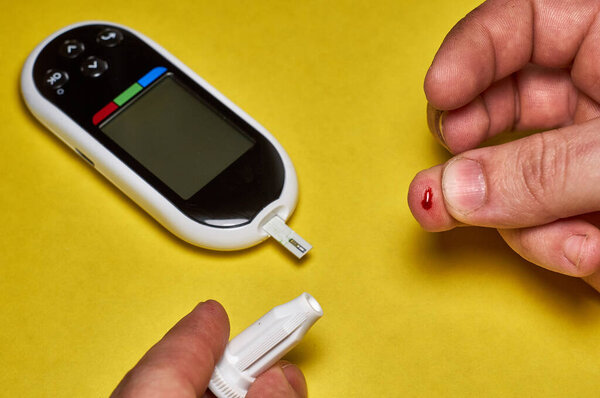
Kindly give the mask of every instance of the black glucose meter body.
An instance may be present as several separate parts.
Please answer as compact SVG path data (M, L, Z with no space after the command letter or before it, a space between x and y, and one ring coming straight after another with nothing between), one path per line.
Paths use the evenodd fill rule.
M21 79L23 97L31 112L54 133L175 235L195 245L218 250L234 250L251 246L269 237L264 225L275 216L285 221L295 208L298 193L296 173L286 152L268 131L168 52L148 38L124 26L103 22L85 22L66 27L47 38L34 50L25 63ZM299 241L289 238L294 245Z

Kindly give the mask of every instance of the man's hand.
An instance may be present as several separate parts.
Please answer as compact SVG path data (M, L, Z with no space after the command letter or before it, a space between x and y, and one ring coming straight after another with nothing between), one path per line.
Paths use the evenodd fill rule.
M466 224L497 228L507 243L525 259L552 270L585 279L600 291L600 199L600 40L600 2L596 0L489 0L460 21L447 36L437 54L425 79L425 91L429 101L428 120L432 133L456 156L447 162L419 173L412 182L408 198L411 211L424 228L431 231L442 231ZM505 131L529 131L538 129L547 131L498 146L474 149L486 139ZM429 187L431 208L421 204Z
M113 398L133 397L158 398L214 397L213 393L207 392L207 387L215 365L223 353L229 337L229 322L226 312L220 304L214 301L208 301L198 305L193 311L181 320L155 345L149 350L133 369L128 372L111 396ZM286 362L280 362L257 378L247 394L247 398L303 398L308 395L304 377L297 367Z

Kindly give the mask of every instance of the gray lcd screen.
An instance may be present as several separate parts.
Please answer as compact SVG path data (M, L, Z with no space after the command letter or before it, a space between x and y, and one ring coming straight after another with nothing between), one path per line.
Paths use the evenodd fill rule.
M225 120L211 108L171 76L167 76L158 82L100 127L101 130L140 163L186 201L250 149L254 145L255 141Z

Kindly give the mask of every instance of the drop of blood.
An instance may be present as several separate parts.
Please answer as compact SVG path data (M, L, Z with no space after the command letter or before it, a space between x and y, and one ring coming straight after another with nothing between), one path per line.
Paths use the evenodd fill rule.
M429 186L425 191L421 203L422 207L426 210L428 210L432 208L433 201L433 197L432 190Z

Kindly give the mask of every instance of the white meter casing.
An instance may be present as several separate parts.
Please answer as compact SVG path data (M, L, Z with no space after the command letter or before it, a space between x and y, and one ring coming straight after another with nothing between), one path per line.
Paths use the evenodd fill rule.
M26 61L21 75L21 87L24 100L35 117L166 228L182 239L197 246L220 250L235 250L255 245L269 236L263 228L274 216L286 221L296 206L298 194L297 176L290 159L283 148L268 131L199 76L155 42L127 27L112 23L91 21L71 25L53 34L36 47Z

